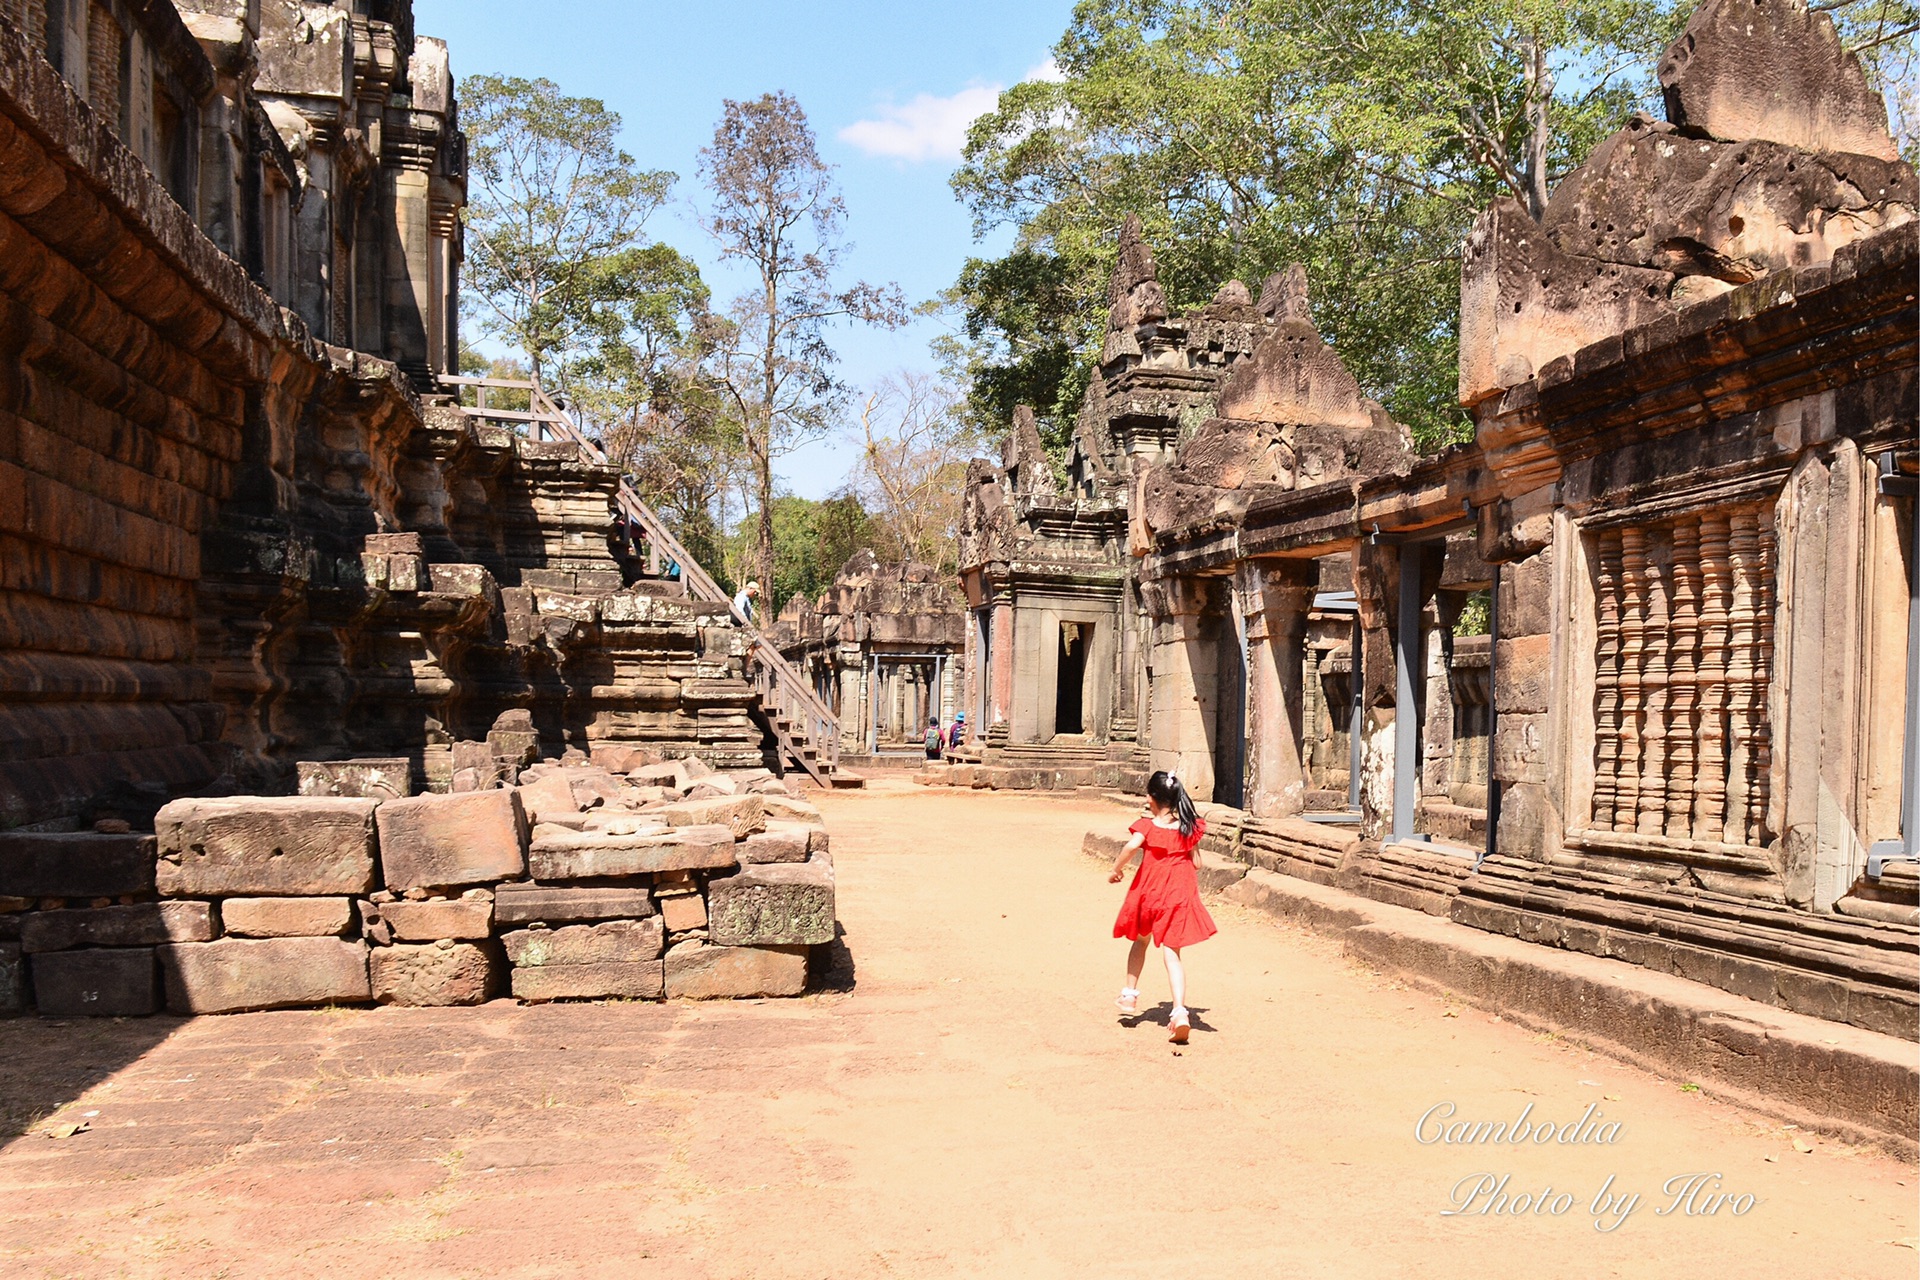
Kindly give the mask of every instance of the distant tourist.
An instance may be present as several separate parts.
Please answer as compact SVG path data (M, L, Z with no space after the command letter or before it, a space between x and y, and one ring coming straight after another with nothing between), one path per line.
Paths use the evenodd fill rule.
M965 727L966 723L964 713L958 713L950 729L948 740L949 751L956 750L965 742Z
M1157 771L1147 781L1147 813L1129 828L1131 834L1113 868L1109 883L1118 883L1137 850L1144 854L1126 895L1112 934L1131 940L1126 981L1116 1005L1124 1016L1139 1015L1139 984L1149 940L1162 948L1173 1000L1169 1021L1172 1043L1187 1044L1190 1030L1181 949L1209 938L1218 931L1200 897L1197 876L1198 846L1206 830L1182 784L1172 772Z
M939 719L936 717L929 720L924 742L927 759L932 761L941 759L944 740Z
M755 623L755 602L760 591L758 582L750 579L733 599L732 606L736 619L736 623L751 626Z

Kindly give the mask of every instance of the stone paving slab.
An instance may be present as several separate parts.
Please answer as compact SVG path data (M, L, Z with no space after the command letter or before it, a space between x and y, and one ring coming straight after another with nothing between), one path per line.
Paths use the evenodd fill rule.
M1152 959L1145 1019L1118 1021L1110 1008L1124 946L1107 936L1120 891L1075 851L1088 824L1128 820L1097 802L964 792L917 795L831 795L846 951L814 993L797 1000L280 1011L214 1018L0 1022L0 1134L0 1275L38 1277L606 1277L684 1280L978 1276L1306 1276L1338 1279L1766 1275L1771 1280L1912 1277L1915 1169L1815 1135L1803 1154L1780 1123L1354 964L1333 940L1221 900L1221 936L1189 953L1197 1034L1181 1055L1166 1043L1163 977ZM1680 1170L1711 1167L1762 1204L1741 1219L1656 1217L1649 1207L1606 1236L1580 1210L1565 1218L1441 1218L1451 1186L1487 1166L1589 1195L1610 1174L1646 1193ZM1488 1151L1420 1145L1412 1135L1421 1112L1445 1098L1477 1115L1574 1117L1591 1101L1627 1123L1618 1147ZM43 1136L51 1124L85 1120L92 1129L62 1140ZM967 831L964 842L915 839L924 830Z

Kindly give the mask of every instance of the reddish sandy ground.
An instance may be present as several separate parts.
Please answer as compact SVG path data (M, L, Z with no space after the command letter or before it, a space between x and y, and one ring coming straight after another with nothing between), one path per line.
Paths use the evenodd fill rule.
M1216 903L1221 936L1189 953L1201 1028L1180 1055L1152 1020L1125 1027L1111 1011L1123 946L1107 937L1120 892L1077 847L1089 825L1123 829L1127 812L1100 800L887 790L828 798L853 986L793 1002L350 1011L88 1024L18 1021L0 1027L0 1090L13 1138L0 1153L0 1273L10 1276L701 1277L1061 1276L1458 1277L1902 1277L1916 1275L1916 1176L1911 1166L1798 1135L1662 1080L1413 991L1348 964L1325 940ZM1576 1121L1590 1102L1623 1126L1616 1144L1486 1148L1416 1142L1418 1117L1443 1101L1467 1119ZM1573 1193L1564 1215L1442 1216L1454 1186L1481 1171L1508 1176L1507 1193ZM1658 1214L1668 1178L1698 1172L1755 1201L1746 1214ZM1596 1232L1588 1205L1607 1179L1641 1204L1615 1231ZM1156 957L1145 985L1149 1004L1165 997ZM56 1140L48 1128L86 1119L91 1131Z

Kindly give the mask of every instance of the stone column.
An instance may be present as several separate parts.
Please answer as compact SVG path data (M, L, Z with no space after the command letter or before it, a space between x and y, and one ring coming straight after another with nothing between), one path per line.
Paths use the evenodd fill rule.
M1207 594L1205 581L1175 579L1153 584L1150 606L1154 678L1150 692L1150 768L1176 772L1195 801L1212 799L1214 775L1209 718L1216 703L1217 651L1204 616Z
M1312 561L1244 562L1240 567L1240 589L1247 608L1250 781L1247 809L1258 816L1279 817L1301 812L1308 783L1305 738L1304 648L1308 613L1313 598L1316 575Z
M1011 602L1002 599L992 606L991 671L991 704L988 725L1006 722L1010 717L1014 684L1014 620Z
M857 647L840 649L838 657L840 686L839 716L842 750L857 752L864 750L867 724L865 692L866 672L863 656Z

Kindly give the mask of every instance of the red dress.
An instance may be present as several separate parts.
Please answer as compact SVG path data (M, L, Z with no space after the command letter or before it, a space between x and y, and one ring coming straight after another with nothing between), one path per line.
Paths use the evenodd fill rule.
M1114 927L1114 937L1132 940L1149 936L1163 948L1181 948L1211 937L1218 931L1200 897L1195 866L1191 854L1205 833L1205 820L1197 820L1193 834L1184 837L1177 826L1164 829L1145 816L1133 824L1129 831L1145 836L1142 860L1129 888Z

